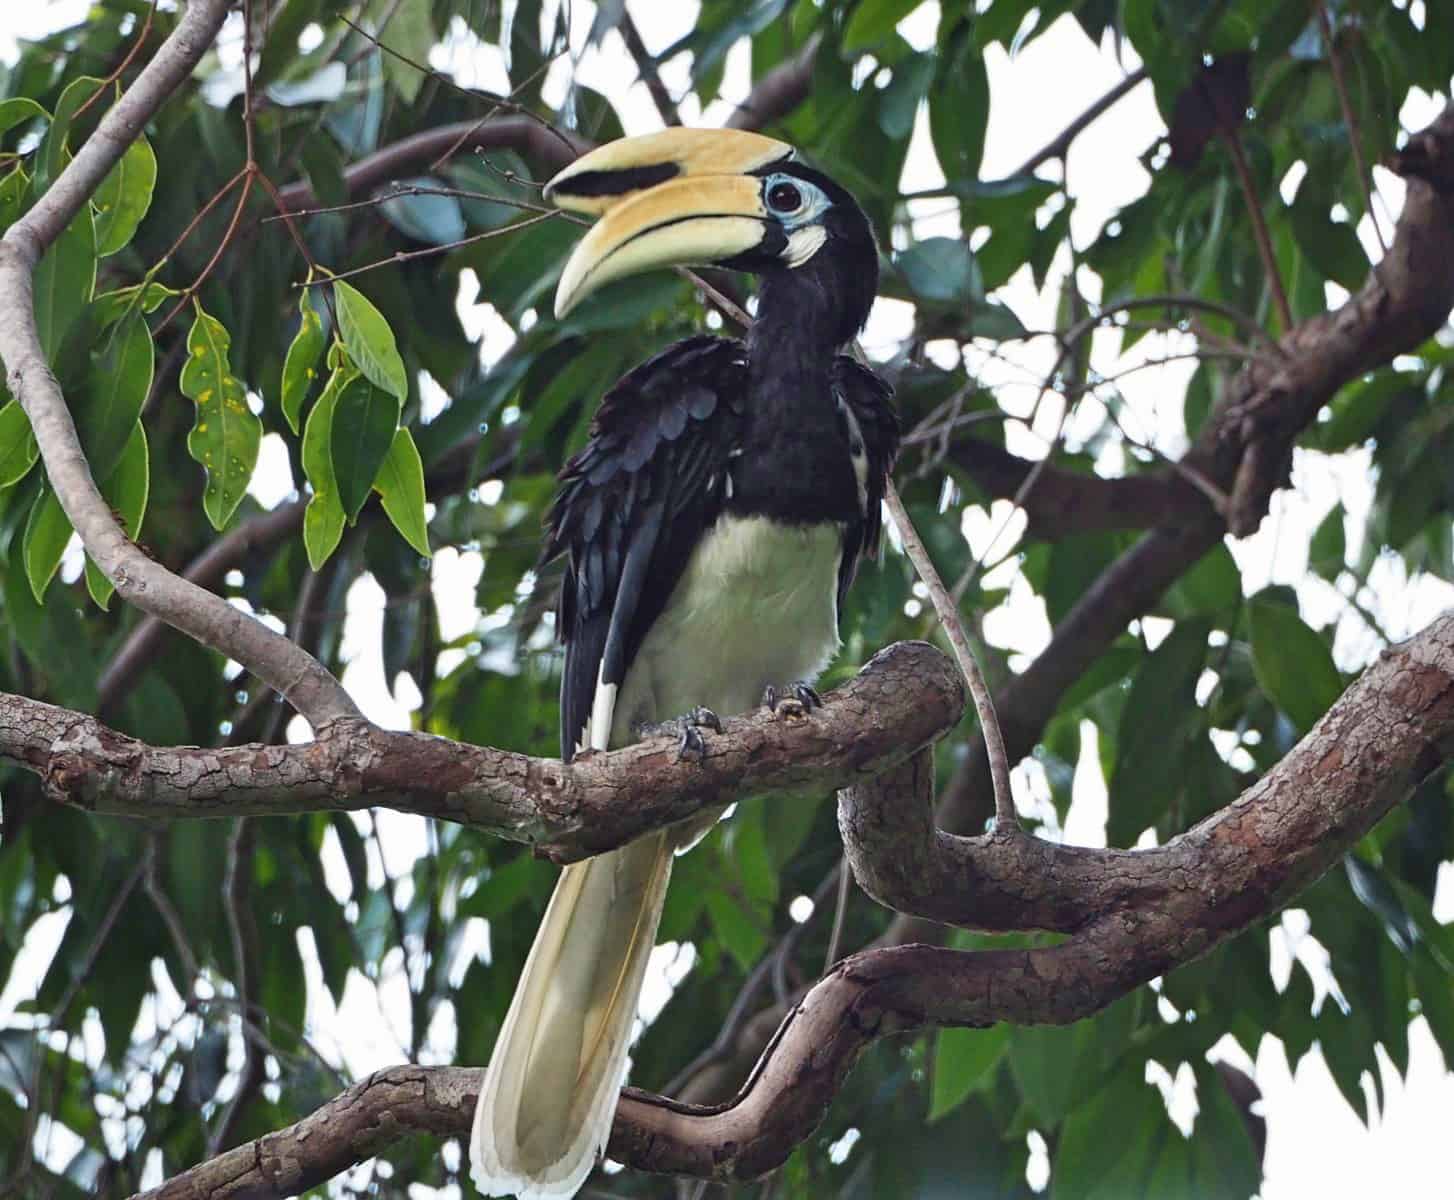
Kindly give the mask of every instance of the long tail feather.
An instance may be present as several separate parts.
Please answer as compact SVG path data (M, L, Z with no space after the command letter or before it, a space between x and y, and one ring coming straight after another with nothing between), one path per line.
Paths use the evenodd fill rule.
M605 1147L625 1073L628 1042L671 871L674 842L661 832L614 851L564 869L533 945L489 1065L476 1111L470 1151L472 1179L487 1196L519 1195L520 1200L544 1200L574 1195Z

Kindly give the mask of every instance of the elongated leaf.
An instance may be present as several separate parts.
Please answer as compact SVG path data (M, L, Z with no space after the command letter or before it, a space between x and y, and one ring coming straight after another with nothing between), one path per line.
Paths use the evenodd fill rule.
M0 137L22 123L39 118L49 120L49 114L39 103L27 97L17 97L0 102Z
M983 59L974 45L967 21L953 36L940 55L939 75L929 93L929 125L935 152L945 176L952 183L970 183L978 179L982 159L990 99L986 70Z
M437 39L431 16L431 0L376 0L370 10L371 17L386 13L388 22L383 31L382 42L398 53L383 55L383 73L405 104L414 104L427 73L414 64L425 62Z
M300 299L300 326L287 352L282 373L280 402L283 414L294 435L299 432L301 407L316 377L318 363L327 342L320 317L312 303L312 287L304 287Z
M28 177L20 167L14 167L0 179L0 233L4 232L21 214L30 182Z
M47 488L37 496L28 517L23 537L23 556L27 579L37 602L43 602L45 592L58 567L72 533L72 527L53 491Z
M117 516L126 535L134 540L138 536L145 514L149 493L150 472L149 465L149 449L144 426L138 423L133 426L131 434L113 471L100 487L103 498ZM96 605L105 610L114 591L114 585L88 557L85 566L87 587Z
M986 1029L943 1028L937 1033L934 1044L932 1093L928 1120L932 1122L951 1112L963 1102L1003 1055L1008 1042L1009 1027L1002 1023Z
M94 477L105 480L113 471L136 426L151 386L154 372L154 350L150 332L138 306L105 338L100 352L94 359L76 410L78 431Z
M131 145L97 190L93 200L96 211L97 256L102 257L117 253L129 243L150 206L157 175L157 160L149 143L143 135Z
M35 168L37 192L43 193L62 171L70 158L69 140L72 122L78 109L88 101L104 83L100 78L80 76L67 85L57 103L50 125L38 151Z
M400 401L363 376L355 376L339 392L333 415L330 442L330 454L340 502L350 521L355 519L371 491L376 476L393 443L400 410Z
M340 334L349 356L366 378L402 403L408 397L408 385L405 367L397 349L393 333L382 313L360 292L344 280L334 284Z
M83 206L81 210L45 253L34 272L34 299L36 323L42 346L53 367L56 354L70 329L91 299L96 275L95 231L90 206Z
M384 511L396 529L414 549L427 558L430 554L425 506L426 498L422 461L408 428L401 428L395 432L390 450L376 476L374 487L380 494Z
M1302 732L1308 731L1340 695L1344 686L1326 644L1289 606L1260 600L1250 606L1251 641L1254 672L1260 686Z
M98 329L113 324L129 313L138 310L144 313L152 313L166 300L181 295L178 290L154 281L146 284L137 284L106 292L96 297L92 303L92 315Z
M230 338L222 324L196 304L196 317L188 336L188 354L180 379L181 391L197 405L196 421L188 437L188 451L205 469L204 511L215 529L222 529L241 502L257 460L262 432L261 422L249 408L243 384L232 375L228 357Z
M38 458L39 450L28 420L18 402L11 400L0 407L0 488L8 487L24 478Z
M335 370L318 401L309 414L302 441L302 463L305 476L313 491L304 516L304 542L311 567L316 571L325 563L338 544L346 519L339 497L331 460L331 436L335 406L340 391L355 374L350 368L340 367Z

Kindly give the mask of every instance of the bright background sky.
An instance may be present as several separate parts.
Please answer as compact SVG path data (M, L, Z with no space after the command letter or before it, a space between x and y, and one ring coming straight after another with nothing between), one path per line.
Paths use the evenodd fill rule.
M1448 1182L1435 1177L1454 1108L1454 1082L1422 1018L1411 1025L1410 1075L1403 1081L1381 1053L1385 1108L1368 1129L1345 1103L1316 1050L1292 1073L1276 1037L1245 1050L1226 1038L1216 1052L1256 1075L1270 1129L1262 1200L1352 1197L1387 1191L1408 1198L1448 1196ZM1371 464L1365 451L1337 458L1298 453L1291 488L1281 491L1257 535L1231 545L1249 593L1272 581L1296 585L1305 618L1317 627L1337 621L1336 658L1345 671L1367 664L1382 646L1339 588L1308 576L1305 551L1311 530L1338 499L1348 509L1351 555L1372 498ZM1091 45L1071 18L1065 18L1012 59L997 47L986 56L992 97L982 177L1005 175L1138 64ZM1078 137L1069 156L1068 175L1077 201L1071 236L1084 248L1117 210L1143 193L1149 181L1136 156L1165 131L1148 86L1141 86ZM388 961L377 985L355 972L335 1010L308 945L310 1034L328 1057L356 1074L400 1061L408 1024L406 962ZM343 679L370 717L389 727L407 727L417 696L406 676L389 689L378 653L384 594L366 578L351 591ZM552 102L563 96L571 75L613 97L629 134L659 128L659 116L614 33L602 46L557 63L545 90ZM1174 458L1185 448L1178 404L1194 363L1177 362L1123 380L1133 434ZM1397 637L1414 632L1454 603L1454 589L1432 580L1410 587L1397 558L1380 561L1359 600ZM985 582L1010 586L1008 600L985 618L986 634L1021 666L1049 640L1044 608L1017 577L1013 561ZM1044 340L1014 347L1009 365L974 352L969 364L997 393L1004 410L1026 418L1051 361ZM480 556L443 550L433 562L444 640L500 618L472 607ZM502 55L456 27L431 63L467 84L508 91ZM1047 833L1080 844L1105 844L1106 797L1088 740L1066 826ZM0 60L14 61L17 37L35 36L84 16L86 0L53 0L48 4L0 4ZM426 825L418 818L385 812L378 816L389 860L371 862L372 885L398 879L427 848ZM1292 909L1274 936L1274 976L1281 987L1295 954L1328 989L1337 987L1300 910ZM1040 293L1024 271L996 294L1031 328L1051 328L1067 259L1060 259ZM1116 354L1116 334L1102 333L1093 345L1093 366L1106 376L1192 348L1176 335L1147 337L1125 359ZM630 6L650 50L661 50L692 26L698 5L637 2ZM1023 526L1001 502L966 512L965 531L977 553L1004 554ZM513 335L478 293L478 281L467 281L460 294L460 313L490 362L506 350ZM880 300L863 339L870 356L886 359L909 330L908 305ZM653 1016L695 957L690 947L658 947L643 1015ZM1034 424L1007 422L1008 447L1031 457L1043 455L1061 418L1059 398L1051 398ZM294 494L281 444L270 434L253 491L265 505ZM942 183L921 112L904 171L904 190L921 190ZM941 199L912 202L915 236L962 236L956 206ZM23 953L38 979L60 939L67 917L59 913L36 928ZM1183 1126L1196 1110L1190 1071L1154 1077ZM920 49L932 45L939 5L928 1L899 25L902 34ZM455 1017L446 1005L430 1031L425 1061L452 1061ZM1400 180L1378 167L1376 205L1387 234L1403 200ZM1044 784L1032 766L1016 771L1017 799L1025 810L1046 817ZM739 101L750 84L745 46L729 55L723 95ZM1404 129L1421 129L1442 107L1441 99L1418 94L1399 115ZM688 124L720 125L733 109L727 100L701 111L690 97L681 107ZM176 1023L183 1003L161 971L163 999L149 1020ZM1435 914L1454 921L1454 867L1443 865ZM595 6L575 0L572 46L583 47ZM673 95L688 90L687 60L679 56L661 72ZM1069 421L1071 441L1100 421L1092 401ZM72 1146L64 1130L45 1130L47 1152L64 1161ZM0 1024L8 1021L27 990L22 983L0 997ZM346 896L346 874L334 842L324 866ZM462 953L488 955L488 935L481 921ZM1378 246L1366 217L1359 234L1376 262ZM238 60L236 19L222 61ZM1163 637L1170 623L1148 621L1149 640ZM410 1196L457 1195L413 1185ZM1100 292L1093 276L1082 287L1093 301ZM499 488L484 485L484 502L498 500ZM1101 467L1117 469L1114 450ZM1343 295L1329 284L1330 305ZM432 409L448 400L431 392Z

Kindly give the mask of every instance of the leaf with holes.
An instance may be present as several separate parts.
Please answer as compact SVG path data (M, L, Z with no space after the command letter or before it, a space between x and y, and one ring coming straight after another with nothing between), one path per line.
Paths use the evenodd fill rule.
M325 563L338 544L346 519L339 497L331 459L331 435L336 401L341 390L355 374L350 367L337 367L309 415L302 441L302 467L313 492L304 515L304 541L310 565L315 572Z
M300 326L287 352L282 372L280 401L283 414L292 432L298 434L300 427L301 407L317 376L317 369L326 341L321 319L311 300L312 288L305 286L302 290L299 306Z
M155 154L146 138L142 135L131 145L97 190L93 199L96 215L97 256L103 257L115 254L128 245L150 206L157 176L157 162Z
M409 429L401 428L395 431L392 444L376 476L373 486L380 494L384 511L396 529L414 549L427 558L430 554L425 506L426 496L422 463Z
M204 511L215 529L223 528L241 502L257 460L262 432L261 422L249 408L244 386L231 372L229 360L230 337L223 325L194 302L196 316L187 341L187 358L181 372L180 390L197 405L196 419L187 441L188 451L205 469Z
M340 334L349 357L368 380L403 404L408 395L407 375L391 329L381 312L360 292L346 281L336 281L334 287Z
M138 422L133 427L129 438L112 472L101 485L101 494L119 521L127 537L135 540L142 525L149 495L150 476L149 449L144 426ZM108 607L115 586L87 556L85 568L87 587L95 603L105 611Z

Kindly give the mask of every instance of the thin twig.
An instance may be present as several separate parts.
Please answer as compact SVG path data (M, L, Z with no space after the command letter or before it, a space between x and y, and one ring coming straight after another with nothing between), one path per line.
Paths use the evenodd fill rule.
M151 29L157 6L157 0L151 0L141 29L119 65L102 81L93 94L84 101L73 115L72 122L78 120L125 71L131 64L145 43Z
M1294 323L1289 303L1277 264L1265 219L1260 206L1250 168L1240 141L1235 132L1222 135L1231 157L1244 197L1259 253L1267 279L1281 321L1283 333L1290 330Z
M1317 9L1320 26L1327 51L1335 88L1349 138L1367 213L1382 254L1387 255L1388 247L1374 210L1371 188L1371 175L1364 157L1358 124L1356 120L1336 44L1333 27L1324 0L1318 0Z
M676 103L662 80L655 60L647 49L639 31L629 11L623 6L618 28L628 51L637 67L638 74L651 96L663 123L668 126L681 126L682 120Z
M952 601L890 478L886 480L885 501L909 558L928 589L937 615L972 696L980 723L990 767L995 799L997 825L1008 829L1019 828L1011 790L1007 753L989 689L971 648L956 606Z

